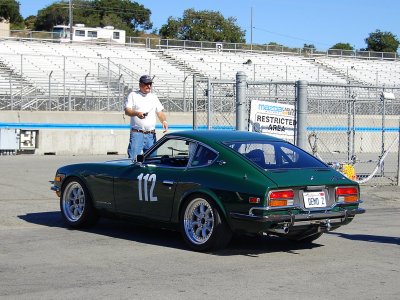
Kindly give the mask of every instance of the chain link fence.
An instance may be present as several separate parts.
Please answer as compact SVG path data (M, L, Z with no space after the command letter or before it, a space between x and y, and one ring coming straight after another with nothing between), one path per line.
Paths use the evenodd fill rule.
M307 101L308 105L307 126L308 151L326 162L335 166L350 164L354 167L360 181L372 175L375 182L391 183L397 179L398 169L398 148L400 101L400 88L386 88L382 86L373 86L313 84L309 83L307 87ZM206 79L195 79L193 95L194 128L202 127L211 129L220 128L235 128L236 122L236 82L231 82ZM247 123L250 115L250 104L252 100L262 100L279 103L296 105L296 82L260 82L248 81L246 91ZM393 95L387 99L382 95Z

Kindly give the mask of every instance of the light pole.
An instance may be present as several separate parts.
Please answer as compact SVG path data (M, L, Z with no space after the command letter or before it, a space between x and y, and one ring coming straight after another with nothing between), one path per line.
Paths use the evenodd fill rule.
M251 33L250 31L251 37L250 37L251 39L251 49L252 51L253 41L253 9L251 6Z
M72 0L69 0L69 15L70 31L70 42L72 42L73 36L73 22L72 5Z

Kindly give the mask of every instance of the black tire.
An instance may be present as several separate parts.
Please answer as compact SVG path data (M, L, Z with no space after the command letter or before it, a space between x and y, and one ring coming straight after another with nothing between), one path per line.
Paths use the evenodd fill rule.
M208 197L204 195L192 195L185 203L182 208L180 215L180 227L184 240L191 249L197 251L206 251L215 250L223 248L228 244L232 237L232 233L227 223L212 200Z
M289 237L288 238L292 241L299 243L310 243L314 241L320 237L322 236L323 232L316 232L316 233L311 235L307 235L301 234L297 236Z
M85 185L80 179L76 178L70 178L64 183L60 199L60 207L62 215L66 223L71 227L76 228L80 228L89 227L95 224L98 219L98 217L93 205L92 200L88 191Z

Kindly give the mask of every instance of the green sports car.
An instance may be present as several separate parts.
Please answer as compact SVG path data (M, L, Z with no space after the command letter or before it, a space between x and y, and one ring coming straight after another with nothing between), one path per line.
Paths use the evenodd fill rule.
M86 227L94 224L99 216L124 217L140 221L149 221L162 227L180 230L185 241L192 250L207 251L225 247L234 233L255 235L266 234L281 236L294 241L311 242L324 233L351 222L355 215L366 211L358 206L361 202L359 185L306 152L290 143L270 136L251 132L220 130L201 130L168 133L135 162L128 159L94 163L83 163L64 166L57 170L52 188L59 196L62 215L68 225L75 228Z

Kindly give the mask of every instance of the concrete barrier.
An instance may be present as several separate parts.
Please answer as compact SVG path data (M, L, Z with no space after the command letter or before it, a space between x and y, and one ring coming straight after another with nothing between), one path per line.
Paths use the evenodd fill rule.
M33 130L37 132L34 154L79 155L94 154L98 155L111 154L125 154L129 139L129 127L130 119L121 112L70 112L58 111L54 112L38 111L0 111L0 127L5 128L10 127L22 130ZM317 134L320 151L333 151L344 153L348 150L348 115L307 115L307 131L309 135L312 131ZM356 116L355 153L380 153L382 148L382 120L381 116ZM183 113L166 113L170 127L170 131L185 129L191 129L193 120L191 112ZM388 145L398 137L398 116L387 116L385 120L385 145L387 150ZM156 128L157 138L161 138L163 134L161 125L158 123ZM199 120L206 120L203 115ZM310 152L311 149L304 149Z

